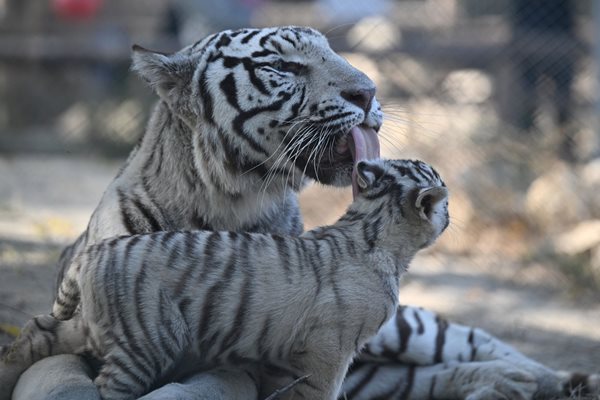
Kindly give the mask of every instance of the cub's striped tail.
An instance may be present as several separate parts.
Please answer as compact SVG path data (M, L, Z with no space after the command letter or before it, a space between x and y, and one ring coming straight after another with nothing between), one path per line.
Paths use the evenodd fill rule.
M80 303L80 296L79 275L81 269L82 263L81 259L82 255L75 257L69 266L66 274L61 283L57 292L57 296L53 304L52 315L58 320L66 320L72 317Z

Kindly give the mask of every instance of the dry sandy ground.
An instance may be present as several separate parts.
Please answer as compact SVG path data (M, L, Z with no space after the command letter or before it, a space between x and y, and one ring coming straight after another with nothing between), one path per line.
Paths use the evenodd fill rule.
M402 303L422 306L435 310L456 321L479 326L508 341L530 356L556 368L600 372L600 304L567 293L559 288L544 285L539 271L504 263L501 255L492 259L475 260L444 254L434 249L415 259L401 294ZM32 315L49 311L54 283L55 263L61 248L85 228L86 222L105 188L115 174L120 163L90 158L61 158L45 156L28 156L14 158L0 157L0 324L20 326ZM326 191L314 187L308 189L302 199L308 226L332 221L337 213L342 212L349 199L347 191ZM10 338L0 333L0 345Z

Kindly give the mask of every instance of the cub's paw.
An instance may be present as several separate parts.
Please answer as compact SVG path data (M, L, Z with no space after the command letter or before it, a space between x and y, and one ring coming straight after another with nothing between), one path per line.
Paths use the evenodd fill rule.
M464 386L465 390L462 397L467 400L531 400L538 389L538 385L536 377L523 369L508 363L497 360L498 361L487 361L468 366L465 371L460 371L465 382Z

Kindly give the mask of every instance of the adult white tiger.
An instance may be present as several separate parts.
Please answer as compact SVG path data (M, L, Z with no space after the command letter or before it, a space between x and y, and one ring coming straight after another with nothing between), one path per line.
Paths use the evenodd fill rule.
M354 160L378 155L377 131L381 124L382 116L372 82L331 50L324 36L309 28L285 27L220 32L168 56L134 47L134 68L156 91L161 98L143 138L106 192L91 218L87 231L60 256L63 268L86 246L112 236L165 230L198 229L265 232L298 235L303 230L296 195L307 175L325 184L348 185ZM475 399L532 397L531 379L538 381L538 395L559 394L570 382L481 331L448 323L431 313L415 308L406 307L398 310L396 317L368 344L364 359L350 374L344 387L347 397L355 399L397 397L415 399L438 396ZM233 375L249 389L241 397L247 400L256 383L231 370L210 381L210 385L227 385ZM185 387L169 385L155 392L156 398L173 397ZM206 380L199 379L190 381L196 393L208 393ZM58 304L66 293L58 292ZM0 393L2 400L11 394ZM585 377L583 383L594 383Z

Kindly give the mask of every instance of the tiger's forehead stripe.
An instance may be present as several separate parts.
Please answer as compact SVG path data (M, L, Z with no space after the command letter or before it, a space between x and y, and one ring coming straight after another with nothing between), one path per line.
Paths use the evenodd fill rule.
M399 174L401 178L407 178L421 185L436 185L445 186L445 184L435 169L428 164L417 160L405 160L400 161L392 161L390 164L391 169L387 169L389 173L394 171L397 173L395 178L398 178L397 174Z
M246 29L230 31L226 31L211 35L196 42L187 48L187 54L191 55L197 51L201 53L206 48L214 43L214 48L219 49L235 44L246 45L255 40L258 40L258 45L264 48L268 43L280 53L285 53L283 46L285 41L286 46L290 45L295 49L302 50L305 45L311 44L311 39L317 38L324 40L324 37L318 32L310 28L296 27L279 27L281 28L263 29Z

